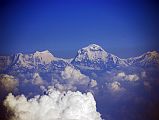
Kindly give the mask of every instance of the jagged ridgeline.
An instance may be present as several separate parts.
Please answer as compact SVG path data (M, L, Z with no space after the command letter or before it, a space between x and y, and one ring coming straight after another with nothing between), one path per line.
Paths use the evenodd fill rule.
M4 71L9 70L9 68L24 67L22 68L31 69L41 69L37 66L41 66L50 64L50 65L55 62L61 62L72 65L77 66L82 69L97 70L103 70L107 71L108 69L109 68L120 67L135 66L136 64L136 67L147 67L149 66L158 67L159 61L159 56L158 52L154 51L145 53L142 55L137 57L125 59L122 59L112 54L107 52L100 46L95 44L92 44L88 46L78 50L77 54L75 57L75 58L68 59L60 58L55 57L52 53L47 50L41 52L37 51L36 52L31 54L21 53L16 54L9 56L0 56L0 68L1 72Z

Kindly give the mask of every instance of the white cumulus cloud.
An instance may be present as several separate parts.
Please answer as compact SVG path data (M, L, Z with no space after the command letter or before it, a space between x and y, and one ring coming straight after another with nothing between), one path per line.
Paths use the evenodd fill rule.
M14 76L9 75L5 74L1 74L0 77L0 88L8 92L10 92L14 90L18 85L18 80L15 79Z
M123 72L121 72L116 75L119 77L125 77L127 75Z
M135 81L139 80L139 77L135 74L131 75L127 75L125 78L126 80L131 81Z
M97 81L95 80L91 80L90 82L90 86L93 87L97 86Z
M15 96L10 93L7 97L4 102L4 104L7 108L13 112L14 112L14 116L11 117L11 120L102 120L99 113L96 110L96 103L92 94L91 93L83 94L80 92L70 92L72 91L64 92L60 92L56 90L50 89L47 94L48 95L39 96L35 96L35 97L28 100L27 99L24 95L18 96L15 97Z
M61 75L63 79L67 79L69 83L74 84L76 83L81 84L88 84L89 80L90 81L89 77L86 76L79 71L81 70L78 70L72 67L68 66L63 70L65 71L62 71Z
M124 88L120 86L122 85L118 82L117 81L110 83L106 83L107 87L113 92L117 92L125 90L124 89Z
M121 72L117 74L117 78L119 78L130 81L135 81L139 80L139 76L135 74L126 74L123 72Z
M44 82L40 76L39 73L34 73L32 81L32 83L36 85L40 85L44 84Z

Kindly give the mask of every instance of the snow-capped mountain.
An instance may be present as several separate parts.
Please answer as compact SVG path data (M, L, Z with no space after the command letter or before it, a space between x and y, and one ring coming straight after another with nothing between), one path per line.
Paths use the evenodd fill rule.
M107 71L109 69L116 69L116 68L133 66L140 67L147 67L149 66L154 67L159 66L159 53L155 51L145 53L142 55L137 57L125 59L122 59L112 54L105 51L101 46L95 44L91 44L87 46L78 50L77 54L74 58L70 59L66 59L55 57L52 53L47 50L41 52L37 51L35 53L29 54L25 54L19 53L14 55L8 56L0 56L0 71L4 71L8 68L12 70L18 70L19 68L28 69L51 69L49 70L58 69L64 69L67 65L72 66L72 65L82 70L82 69L87 70L103 70Z
M159 53L156 51L151 51L153 52L148 52L143 54L140 56L132 58L127 59L127 61L128 61L130 65L134 65L140 67L159 67Z
M122 103L131 99L137 99L134 97L136 94L137 97L145 93L154 87L153 91L159 91L159 86L158 82L159 74L159 53L155 51L145 53L140 56L126 59L122 59L106 51L100 46L95 44L91 44L86 47L79 49L75 58L67 59L55 57L52 53L47 50L39 52L39 51L30 54L26 54L20 53L14 55L8 56L0 56L0 90L12 90L14 94L24 93L27 96L31 96L41 94L41 89L44 90L47 88L53 88L62 91L66 91L71 90L71 91L92 92L96 99L98 103L98 105L104 101L100 108L104 108L102 112L105 114L105 110L109 111L109 106L103 107L103 105L107 105L107 102L114 107L116 105L116 101L120 101ZM122 108L123 108L123 104L119 104ZM131 96L127 97L128 93ZM155 95L159 95L156 92ZM145 97L150 95L144 95ZM117 108L121 108L118 105ZM144 98L143 97L140 104Z
M88 45L88 46L78 50L77 54L73 61L72 60L72 64L82 69L85 68L83 69L99 70L103 70L103 69L115 67L120 66L127 66L126 60L122 59L121 59L118 57L105 51L101 46L95 44L92 44Z
M47 50L41 52L37 51L35 53L31 54L25 54L19 53L14 56L14 58L13 62L17 63L25 67L26 65L26 67L30 65L45 64L47 64L54 60L54 56Z
M33 54L33 57L35 60L36 63L36 60L40 62L42 63L40 64L47 64L53 61L55 58L48 50L46 50L41 52L37 51Z
M8 68L11 68L13 70L20 69L18 68L29 69L34 69L38 68L39 65L46 65L51 63L55 58L48 50L46 50L41 52L37 51L35 53L29 54L24 54L20 53L13 55L10 57L11 63L10 67Z
M64 59L55 57L52 53L47 50L43 51L40 51L42 52L37 51L34 53L28 54L18 53L14 55L8 56L0 56L0 72L4 72L6 71L10 72L14 72L16 71L21 73L22 72L27 72L25 71L31 72L35 71L33 72L44 70L46 71L51 70L49 71L56 69L64 69L65 66L70 63L71 59Z
M101 61L106 62L106 57L107 59L108 54L103 48L98 45L94 44L90 44L90 45L79 50L78 49L78 54L75 59L75 61L80 61L88 59L88 60L93 61Z

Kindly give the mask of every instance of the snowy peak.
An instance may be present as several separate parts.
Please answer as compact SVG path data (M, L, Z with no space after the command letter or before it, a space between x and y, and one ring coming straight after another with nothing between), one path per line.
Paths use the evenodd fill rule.
M92 51L104 51L104 49L100 46L96 44L91 44L86 47L82 49L86 49Z
M159 53L156 51L151 51L153 52L148 52L144 54L145 56L146 57L152 59L159 58Z
M93 44L92 44L88 45L88 46L83 48L79 50L78 49L78 53L75 59L75 61L89 60L92 61L106 61L106 57L108 56L107 52L101 47L99 45Z
M155 60L159 59L159 53L156 51L150 51L152 52L148 51L150 52L145 53L140 56L132 58L129 59L138 60L140 59L141 60L153 60L157 59Z
M127 64L125 60L118 57L105 51L101 46L95 44L91 44L79 50L78 51L77 55L73 61L72 62L74 65L80 68L82 68L94 70L100 70L107 69L119 66L127 66Z
M54 56L47 50L41 52L37 51L35 53L31 54L25 54L19 53L14 55L13 57L12 64L15 64L19 66L25 67L32 68L37 65L41 64L43 65L51 63L54 59Z
M159 53L156 51L153 51L145 53L140 56L132 58L129 58L128 60L130 64L134 65L147 67L148 66L158 66L159 64Z
M156 51L151 51L153 52L148 52L142 55L141 57L141 61L144 62L148 62L151 63L149 62L153 63L151 62L158 64L159 64L159 53Z
M45 63L46 64L47 64L54 60L54 56L47 50L41 52L37 51L33 54L34 58L36 58Z
M51 54L49 50L45 50L43 51L37 51L33 54Z
M16 53L13 57L12 61L12 65L15 65L13 64L20 66L26 67L31 66L33 65L33 61L30 61L31 58L30 55L19 53L17 55Z

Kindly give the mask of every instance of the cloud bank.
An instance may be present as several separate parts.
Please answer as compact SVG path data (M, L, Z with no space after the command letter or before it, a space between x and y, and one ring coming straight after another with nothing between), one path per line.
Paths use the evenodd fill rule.
M35 97L28 100L27 99L24 95L18 96L15 97L15 96L10 93L7 97L4 102L4 105L10 110L14 112L14 116L12 116L10 120L102 120L99 113L96 110L96 103L92 94L91 93L83 94L80 92L70 92L72 91L64 92L60 92L56 90L51 89L47 91L47 95L39 96L35 96Z

